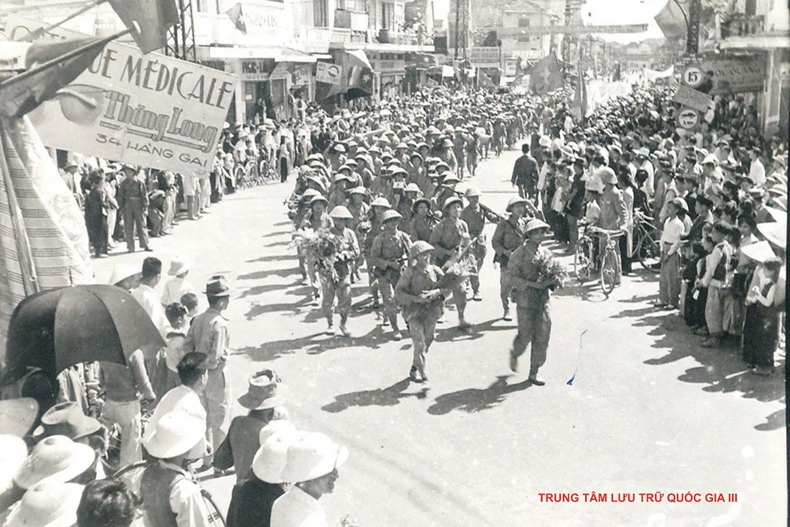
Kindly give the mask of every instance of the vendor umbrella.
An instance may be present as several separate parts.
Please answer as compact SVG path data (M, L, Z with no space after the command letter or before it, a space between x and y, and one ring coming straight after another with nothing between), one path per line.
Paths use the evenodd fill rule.
M126 364L129 356L136 350L165 345L157 329L148 315L133 296L121 288L110 285L85 285L50 290L33 295L24 299L13 312L9 327L6 350L8 368L31 366L39 367L55 375L67 367L84 362L105 361Z

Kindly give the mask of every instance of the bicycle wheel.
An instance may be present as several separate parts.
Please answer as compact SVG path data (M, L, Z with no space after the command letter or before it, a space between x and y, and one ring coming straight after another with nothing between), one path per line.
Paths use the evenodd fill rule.
M653 234L645 232L643 236L639 240L634 255L639 261L643 268L651 272L656 273L660 272L660 261L661 251L659 242Z
M589 257L590 252L589 249L589 242L581 241L576 245L576 249L574 255L574 272L579 282L584 282L590 278L592 263Z
M608 297L613 290L614 289L617 276L617 268L618 264L616 254L613 248L607 245L601 260L600 282L603 293Z
M265 159L261 159L258 166L258 170L260 175L261 180L263 183L267 183L270 181L268 175L268 161Z
M236 188L241 189L246 188L246 172L242 166L237 166L234 170L235 181L236 183Z

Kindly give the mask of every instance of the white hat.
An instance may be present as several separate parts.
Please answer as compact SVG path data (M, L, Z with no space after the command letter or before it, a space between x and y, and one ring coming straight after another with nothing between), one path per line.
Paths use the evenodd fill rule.
M782 249L786 249L787 233L787 227L786 223L773 222L771 223L759 223L757 226L758 230L768 242Z
M28 489L41 482L67 482L82 474L92 465L95 459L95 452L90 446L74 442L66 436L56 435L44 439L37 444L16 473L13 480L21 489Z
M740 249L743 255L756 262L761 263L765 262L767 259L775 257L775 253L767 241L762 241L745 246Z
M5 527L72 527L77 524L77 512L84 489L82 485L70 483L52 482L43 482L28 490L21 499L11 510L4 523Z
M171 411L160 418L151 434L144 439L143 445L151 456L161 459L170 459L186 453L193 449L205 435L206 423L200 419L181 411Z
M180 275L189 271L191 266L186 260L176 257L171 260L170 264L170 268L168 272L168 276L176 276Z
M281 419L271 421L259 431L259 446L261 446L273 435L282 433L283 434L297 433L296 427L289 421Z
M28 449L25 441L21 438L13 435L1 434L0 437L0 496L12 487L14 476L27 457L28 453Z
M281 474L281 480L296 483L313 480L329 474L347 460L349 454L346 448L336 443L324 434L316 433L302 433L299 438L288 447L287 456L287 462Z
M256 477L262 481L274 484L284 483L285 481L281 479L283 470L287 462L287 453L290 446L298 440L300 436L294 427L292 431L283 431L276 433L267 439L255 454L252 464L252 470Z
M110 280L109 279L109 284L116 285L122 281L127 279L141 272L139 269L127 264L117 264L113 269Z

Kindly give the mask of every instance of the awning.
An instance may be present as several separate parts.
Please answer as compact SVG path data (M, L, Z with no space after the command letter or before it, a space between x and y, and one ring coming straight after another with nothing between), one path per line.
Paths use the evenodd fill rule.
M275 58L276 62L308 63L314 63L318 60L315 56L290 48L283 48L278 57Z
M281 54L281 48L277 47L256 47L252 48L246 47L210 46L208 49L208 59L277 59Z
M344 52L346 56L345 58L347 67L351 67L356 66L364 67L372 70L373 69L370 62L367 57L364 50L345 50Z

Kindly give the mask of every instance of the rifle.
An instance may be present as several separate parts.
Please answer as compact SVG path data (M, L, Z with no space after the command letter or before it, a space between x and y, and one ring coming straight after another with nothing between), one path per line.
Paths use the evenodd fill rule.
M486 220L492 223L498 223L505 218L493 210L482 203L478 201L478 204L482 210L484 214ZM463 198L465 197L463 193L455 189L452 189L453 191L458 197Z

